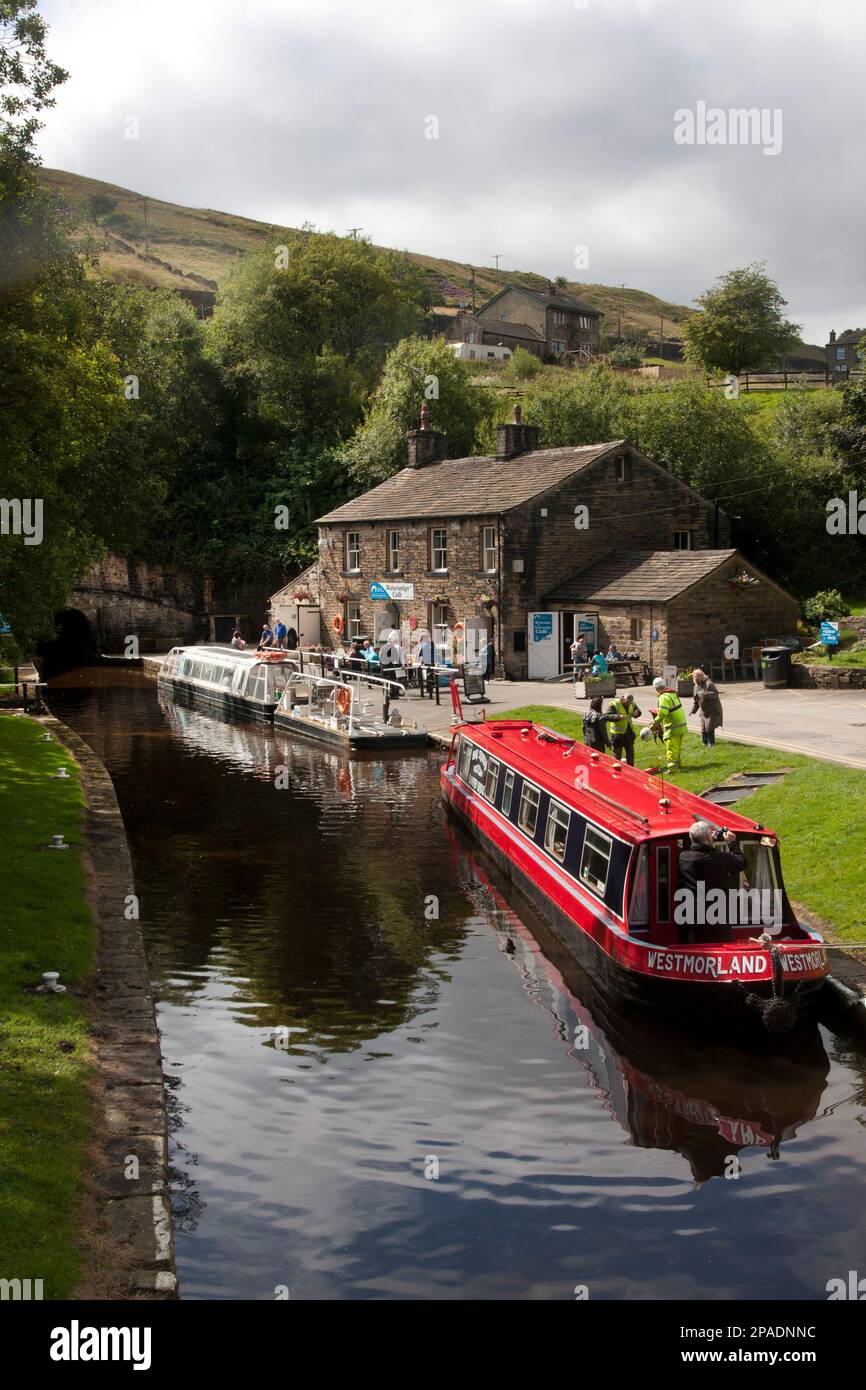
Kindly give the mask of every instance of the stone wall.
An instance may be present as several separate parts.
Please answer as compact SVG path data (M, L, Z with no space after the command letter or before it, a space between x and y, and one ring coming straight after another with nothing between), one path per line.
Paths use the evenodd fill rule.
M741 653L771 637L794 635L799 614L798 602L741 559L735 559L671 601L668 607L668 660L682 669L722 658L726 638L732 635L739 639ZM744 569L760 579L756 585L733 588L729 576Z
M75 587L68 605L83 613L90 623L97 649L106 653L123 653L127 637L136 636L140 651L164 650L174 642L192 641L206 634L204 607L207 596L202 581L183 572L110 553L90 569Z
M673 550L675 531L692 530L694 549L715 548L713 505L696 495L665 470L633 450L627 450L630 466L629 482L617 484L613 455L602 458L553 492L507 514L504 521L503 628L506 636L505 659L507 669L526 664L525 655L519 663L514 653L513 633L527 628L527 612L547 606L545 596L572 575L617 548L632 550ZM730 528L727 516L720 511L718 549L730 546ZM580 504L589 507L589 529L575 529L575 507ZM618 605L605 608L619 638L623 619ZM513 572L513 560L523 560L523 574ZM641 654L649 661L648 631ZM575 608L572 604L555 603L555 608ZM587 604L586 611L595 611L598 605Z
M828 689L849 689L866 690L866 667L846 667L842 664L815 665L791 662L791 685L797 688Z

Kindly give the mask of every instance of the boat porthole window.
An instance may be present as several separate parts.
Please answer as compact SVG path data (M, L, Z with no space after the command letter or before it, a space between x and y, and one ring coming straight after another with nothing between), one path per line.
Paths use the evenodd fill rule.
M612 839L587 823L580 868L580 878L598 894L603 896L607 884L612 846Z
M518 820L518 824L530 837L534 836L536 828L540 799L540 791L530 784L524 783L521 796Z
M515 777L511 770L506 770L504 781L502 804L502 812L506 817L510 817Z
M495 802L497 792L500 764L497 760L491 759L488 764L485 780L483 792L484 797L491 803Z
M555 802L551 802L549 807L544 842L545 850L560 863L564 861L570 816L566 808Z

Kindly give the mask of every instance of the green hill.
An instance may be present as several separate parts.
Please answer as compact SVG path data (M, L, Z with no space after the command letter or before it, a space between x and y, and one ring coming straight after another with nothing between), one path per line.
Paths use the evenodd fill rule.
M209 209L195 209L149 197L112 184L53 169L41 169L39 177L46 186L82 207L85 223L97 241L101 272L119 281L175 288L203 307L210 305L234 257L276 237L278 226ZM666 339L678 339L680 326L692 310L689 306L671 303L639 289L569 281L568 290L604 314L607 333L616 335L621 321L624 336L641 328L649 334L650 344L658 341L661 318ZM425 269L430 280L432 303L453 305L471 299L474 274L476 304L480 306L506 282L538 290L547 284L547 277L530 271L477 267L410 250L409 257ZM803 354L823 359L823 350L809 348Z

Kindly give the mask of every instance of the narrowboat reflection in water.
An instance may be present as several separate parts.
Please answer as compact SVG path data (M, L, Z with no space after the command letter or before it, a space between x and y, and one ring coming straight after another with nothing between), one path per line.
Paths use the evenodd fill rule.
M515 962L530 1002L548 1013L555 1034L602 1105L639 1147L678 1151L687 1161L696 1182L730 1173L730 1157L747 1148L765 1148L769 1158L779 1158L781 1146L817 1115L829 1072L829 1060L817 1025L799 1031L794 1044L780 1054L770 1052L757 1063L753 1052L715 1043L700 1046L658 1023L618 1013L544 923L521 910L528 923L514 914L488 875L462 843L461 832L449 826L455 877L486 925L497 934L503 951Z

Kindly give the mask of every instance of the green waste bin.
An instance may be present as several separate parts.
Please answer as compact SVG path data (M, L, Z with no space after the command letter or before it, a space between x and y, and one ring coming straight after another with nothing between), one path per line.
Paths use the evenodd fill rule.
M790 648L784 646L764 647L761 653L761 665L764 688L786 688L789 684L789 666L791 653Z

